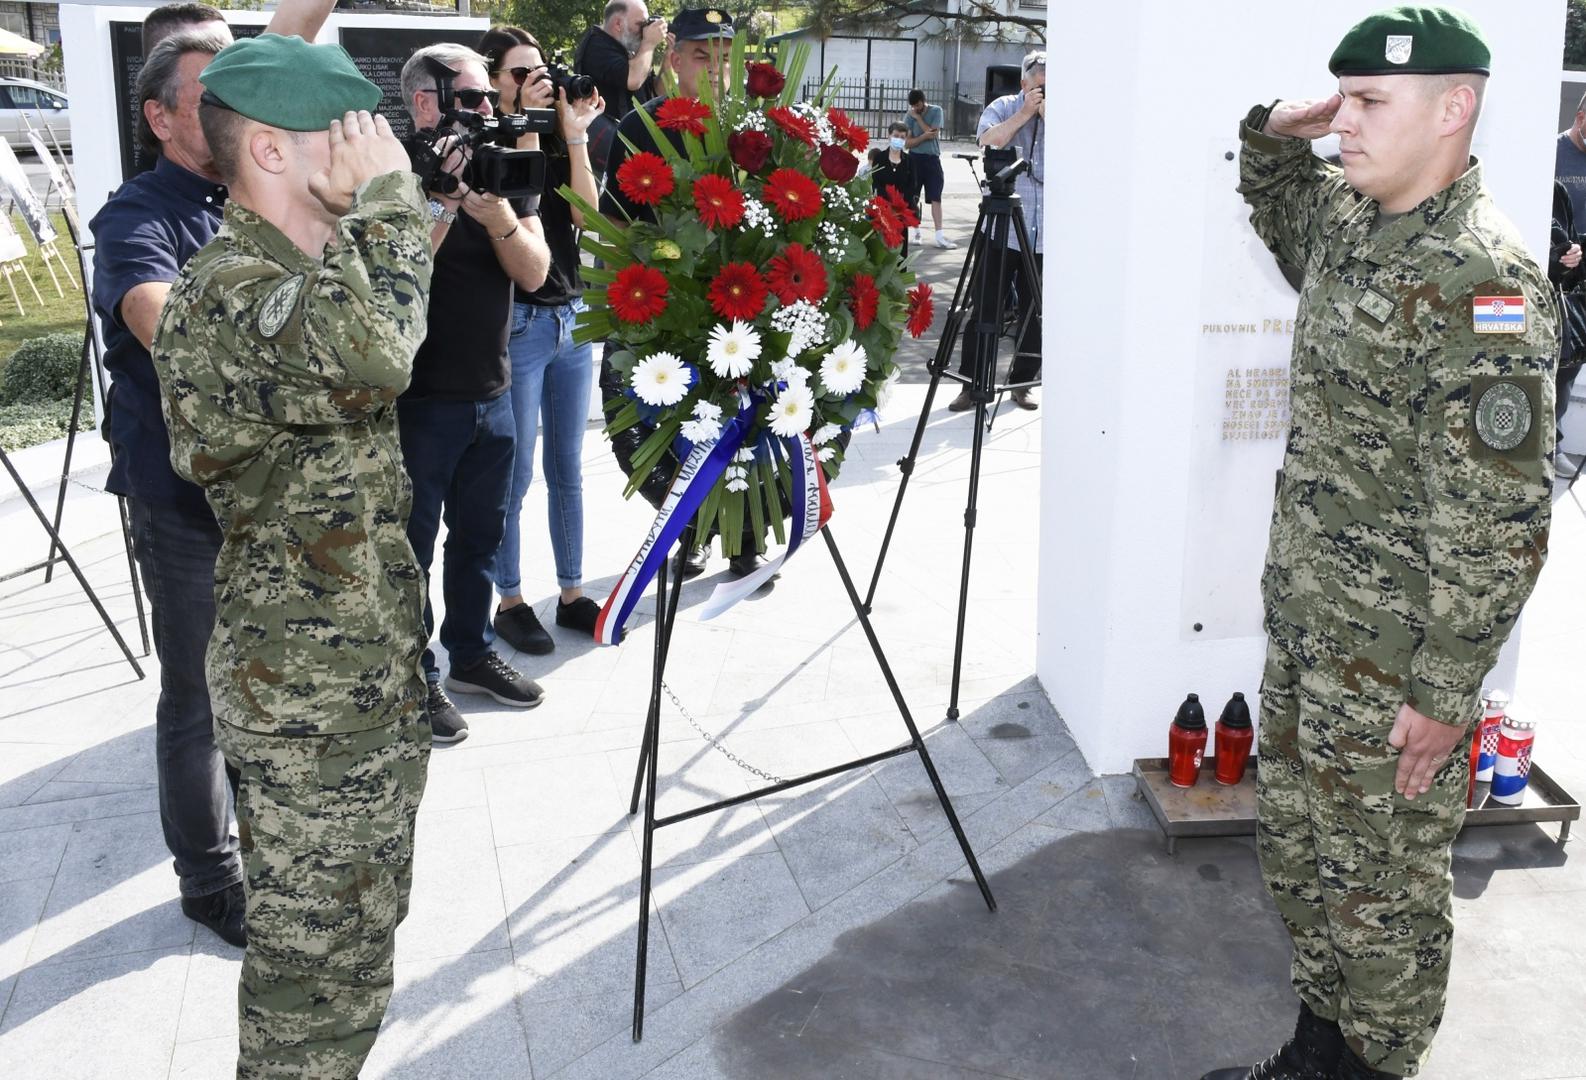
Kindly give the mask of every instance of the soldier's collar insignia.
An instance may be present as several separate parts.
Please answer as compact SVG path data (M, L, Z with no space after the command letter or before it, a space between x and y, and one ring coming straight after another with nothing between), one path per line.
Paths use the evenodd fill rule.
M266 339L273 339L282 332L295 308L306 278L304 274L295 274L285 279L268 294L260 305L256 323L260 336Z
M1472 329L1477 333L1524 333L1526 329L1525 297L1519 295L1509 296L1475 296L1472 301Z
M1398 65L1406 64L1410 59L1413 46L1413 35L1386 35L1385 58L1388 62Z
M1525 443L1535 424L1535 411L1530 393L1520 378L1495 378L1472 383L1474 429L1483 448L1502 454L1511 454ZM1535 382L1534 377L1524 381Z

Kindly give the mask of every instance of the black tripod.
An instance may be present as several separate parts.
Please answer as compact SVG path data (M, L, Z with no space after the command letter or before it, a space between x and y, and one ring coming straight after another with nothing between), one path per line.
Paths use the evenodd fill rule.
M996 902L889 665L828 527L820 531L909 735L909 741L894 748L739 795L658 818L656 814L657 762L660 738L660 713L665 669L683 583L682 574L675 574L669 584L669 558L661 562L656 579L656 634L652 672L652 687L629 815L639 813L642 792L644 812L637 959L632 1037L635 1042L642 1039L654 833L656 829L910 753L917 753L989 911L996 911ZM697 531L692 523L683 531L678 550L691 551Z
M1007 392L1041 385L1039 380L998 383L996 379L997 349L1007 310L1009 260L1021 259L1031 295L1020 297L1022 311L1014 331L1017 343L1030 320L1041 318L1040 276L1019 197L1012 189L1015 176L1030 165L1029 159L1020 159L988 178L988 190L981 201L979 217L936 352L928 367L931 378L910 448L898 463L902 478L862 609L869 613L938 387L943 378L962 384L975 406L969 485L964 521L965 531L948 720L957 720L968 589L984 436L995 412L989 406ZM974 369L967 375L950 369L960 335L968 321ZM1016 250L1009 248L1010 231L1019 243ZM1015 351L1015 357L1032 355Z

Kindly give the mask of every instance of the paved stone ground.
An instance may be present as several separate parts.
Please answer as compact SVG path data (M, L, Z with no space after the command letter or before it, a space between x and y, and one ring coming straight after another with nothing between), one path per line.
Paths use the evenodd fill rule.
M1040 414L1002 414L987 447L959 725L944 724L970 423L937 400L874 618L896 673L1001 904L987 913L916 760L906 758L662 831L658 843L645 1041L630 1042L639 835L626 811L648 685L651 631L648 600L626 645L602 650L559 633L553 656L512 658L547 686L547 703L531 713L470 707L471 738L435 754L421 817L413 911L399 933L397 991L367 1077L764 1078L1178 1078L1267 1052L1293 1022L1284 937L1259 883L1247 840L1187 842L1170 858L1126 777L1094 777L1032 677ZM68 576L45 586L36 575L0 585L0 1078L223 1077L233 1068L237 954L181 917L156 812L151 721L156 677L137 682ZM895 745L904 732L827 557L818 548L797 558L775 589L706 624L690 616L722 568L686 589L669 680L691 715L749 762L785 776ZM1581 1018L1586 1011L1586 871L1539 826L1468 833L1456 848L1458 936L1450 1013L1426 1076L1586 1077ZM1527 616L1525 666L1541 673L1530 700L1544 719L1538 759L1574 791L1586 788L1586 739L1578 658L1586 626L1586 515L1573 495L1559 504L1553 558ZM856 579L867 580L920 403L927 339L907 357L910 370L880 431L859 434L835 490L834 533ZM590 591L603 596L650 516L620 497L621 477L593 426L585 436ZM111 502L91 490L103 473L90 470L72 490L66 535L127 635L137 634ZM746 791L753 780L709 748L670 705L663 713L661 812ZM548 623L554 592L539 486L528 497L526 590ZM17 499L0 502L0 572L42 555L39 535ZM974 198L958 168L947 211L962 240L973 220ZM926 273L946 285L962 253L925 251Z

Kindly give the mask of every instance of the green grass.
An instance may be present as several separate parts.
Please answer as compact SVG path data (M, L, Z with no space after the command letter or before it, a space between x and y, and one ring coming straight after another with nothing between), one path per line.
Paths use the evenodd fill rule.
M58 331L82 332L85 316L79 264L63 215L57 210L50 215L57 233L55 244L77 284L75 288L62 271L59 259L52 262L64 296L57 296L50 275L32 237L18 215L13 214L12 220L22 236L28 252L24 265L43 299L41 306L21 274L14 275L13 281L26 314L19 316L10 289L0 283L0 371L23 341Z

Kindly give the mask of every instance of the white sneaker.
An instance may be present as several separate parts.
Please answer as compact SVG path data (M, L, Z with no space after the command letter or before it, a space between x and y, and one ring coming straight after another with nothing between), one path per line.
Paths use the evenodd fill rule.
M945 249L954 249L959 246L947 237L944 231L938 230L935 234L935 244L938 248Z

